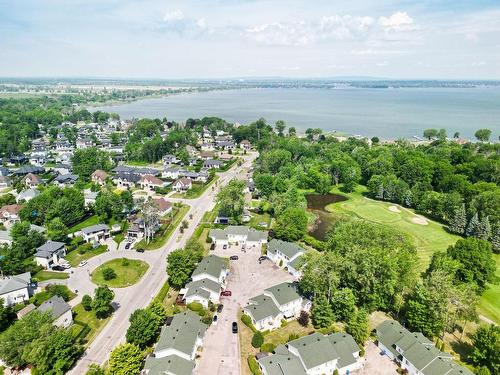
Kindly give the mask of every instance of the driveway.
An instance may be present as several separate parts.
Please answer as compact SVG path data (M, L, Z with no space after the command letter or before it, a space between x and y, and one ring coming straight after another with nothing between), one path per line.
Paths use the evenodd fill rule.
M280 269L269 260L263 261L260 265L258 259L261 255L261 246L250 248L244 253L239 246L233 246L224 251L220 245L211 253L219 256L226 257L233 255L238 255L239 259L231 262L227 286L227 290L232 291L232 297L221 297L221 303L225 305L222 313L218 315L219 324L209 327L204 340L203 349L195 373L201 375L209 374L226 375L240 375L240 356L238 335L231 333L231 326L233 321L237 321L239 325L244 324L237 320L238 311L247 304L250 298L262 293L268 287L287 281L293 281L293 276Z
M355 373L362 375L392 375L397 374L397 365L392 361L385 355L382 355L380 349L371 341L369 341L365 353L365 363L363 368Z

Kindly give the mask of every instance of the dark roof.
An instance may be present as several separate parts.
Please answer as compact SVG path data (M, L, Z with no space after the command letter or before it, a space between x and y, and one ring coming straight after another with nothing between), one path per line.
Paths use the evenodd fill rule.
M89 235L87 234L97 233L97 232L109 230L109 226L105 224L96 224L82 229L82 231L83 233Z
M49 299L41 304L38 308L39 311L45 312L50 311L54 319L58 318L69 310L71 309L70 305L65 302L64 299L59 296L54 296Z
M62 242L52 241L50 240L41 246L37 248L36 257L45 258L49 258L54 253L64 247L65 244Z
M27 165L21 167L17 170L13 172L14 174L19 175L25 175L31 173L36 174L40 174L45 172L45 169L41 167L35 166Z

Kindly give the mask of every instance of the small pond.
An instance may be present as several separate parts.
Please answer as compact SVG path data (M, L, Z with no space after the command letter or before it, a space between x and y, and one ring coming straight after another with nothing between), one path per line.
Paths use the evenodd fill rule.
M345 196L337 194L328 194L324 195L316 194L307 194L306 197L308 211L312 212L316 215L317 219L313 227L309 232L310 235L316 239L323 241L325 238L328 230L335 219L334 215L327 211L326 210L326 206L330 204L347 200Z

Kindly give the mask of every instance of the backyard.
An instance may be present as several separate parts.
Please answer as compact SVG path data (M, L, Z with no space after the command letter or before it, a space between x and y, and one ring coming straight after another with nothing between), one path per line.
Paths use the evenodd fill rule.
M104 263L92 272L91 276L92 282L98 285L106 285L112 288L121 288L133 285L139 281L149 268L148 264L142 261L124 258L119 259L114 259ZM106 280L104 269L113 269L115 276Z
M40 281L44 281L56 279L65 279L69 278L69 274L64 272L60 272L43 270L38 272L33 276L33 277L40 282Z

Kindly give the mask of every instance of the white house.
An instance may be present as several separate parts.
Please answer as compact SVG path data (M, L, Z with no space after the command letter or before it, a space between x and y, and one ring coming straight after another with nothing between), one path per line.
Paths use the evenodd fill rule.
M163 198L154 198L153 201L156 205L158 207L160 216L164 216L170 214L172 211L172 207L173 207L172 203L171 203Z
M250 247L267 243L268 231L259 231L254 229L247 226L228 226L223 229L213 229L209 231L209 236L216 245L221 245L236 244L245 245Z
M177 164L181 162L180 158L179 160L175 155L171 155L169 154L163 156L163 162L165 166L168 166L173 164Z
M29 300L34 291L34 286L31 281L31 276L30 271L22 274L6 277L0 280L0 298L3 299L5 306L10 306L22 302Z
M160 188L164 187L168 184L157 177L150 175L145 175L140 177L139 184L140 185L142 189L152 191L156 188Z
M4 226L9 227L20 220L19 213L22 206L18 204L13 204L9 205L6 205L1 208L0 209L0 223L4 223Z
M228 264L226 260L220 257L214 255L210 255L202 259L202 260L197 266L192 275L192 281L197 281L205 279L209 279L220 284L225 285L226 278L229 272Z
M90 242L97 243L110 237L110 229L108 225L104 224L97 224L81 229L82 236L85 242L90 243Z
M296 244L276 239L272 239L268 244L267 249L267 257L276 264L282 268L286 268L291 274L299 278L301 275L299 268L300 261L299 260L302 255L305 254L305 250Z
M186 304L197 302L201 304L207 309L210 301L215 304L220 304L220 294L223 289L223 284L214 281L211 279L205 278L200 280L191 282L186 285L184 289L184 296L183 298Z
M46 312L50 312L54 320L53 324L58 327L68 328L73 322L71 307L69 304L64 301L64 299L59 296L52 296L51 298L41 304L38 308L39 311Z
M20 192L16 198L16 202L27 202L34 198L40 194L40 191L36 189L32 188L31 189L27 189Z
M181 192L189 190L192 188L192 180L184 177L177 180L172 184L172 188L174 191Z
M49 240L43 245L37 248L35 255L35 262L46 269L48 269L54 265L58 265L61 259L66 255L65 244L62 242L53 241Z
M162 177L165 178L169 179L174 180L178 179L183 171L181 168L177 167L166 167L162 173Z

